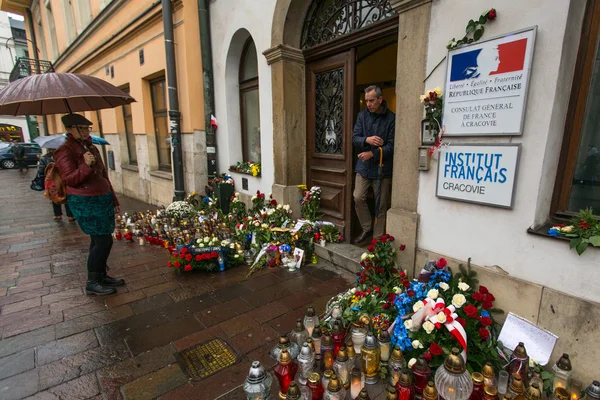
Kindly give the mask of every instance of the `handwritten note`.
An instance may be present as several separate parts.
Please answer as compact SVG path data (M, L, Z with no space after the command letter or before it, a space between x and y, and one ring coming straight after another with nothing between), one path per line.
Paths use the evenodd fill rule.
M291 233L295 233L299 231L302 227L303 225L307 223L307 221L305 220L299 219L296 223L294 227L291 231Z
M519 342L523 342L529 356L538 363L543 366L548 363L557 340L558 336L550 332L539 327L523 318L512 313L509 313L500 333L498 340L501 341L504 347L512 351L517 346Z

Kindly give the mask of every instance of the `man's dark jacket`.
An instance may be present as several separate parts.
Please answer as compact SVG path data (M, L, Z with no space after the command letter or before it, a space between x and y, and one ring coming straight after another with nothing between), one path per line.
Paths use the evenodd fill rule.
M384 100L382 104L383 111L379 113L375 112L371 113L367 108L359 112L353 133L352 140L354 148L359 152L372 151L373 157L365 162L358 159L356 165L356 172L365 178L373 180L378 178L378 168L380 156L378 147L370 145L366 143L366 138L370 136L379 136L384 142L382 146L383 154L383 178L392 178L395 128L395 114L387 108L387 104Z
M20 160L26 157L26 152L24 146L20 145L13 145L13 147L11 150L17 160Z

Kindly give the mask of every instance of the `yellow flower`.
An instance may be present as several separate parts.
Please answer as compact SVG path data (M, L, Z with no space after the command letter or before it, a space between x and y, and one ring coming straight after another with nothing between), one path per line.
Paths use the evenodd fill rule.
M191 196L195 196L197 193L198 192L194 191L191 193Z
M424 103L424 99L427 97L425 95L421 95L420 98L420 102L423 103Z
M573 230L573 226L571 225L563 227L559 230L561 230L561 232L569 233Z
M256 165L252 165L252 176L254 176L254 177L258 176L259 170L257 166Z
M306 184L300 184L299 186L298 184L298 189L301 190L307 190L307 188Z
M438 97L442 96L442 90L438 87L437 86L434 90L434 91Z

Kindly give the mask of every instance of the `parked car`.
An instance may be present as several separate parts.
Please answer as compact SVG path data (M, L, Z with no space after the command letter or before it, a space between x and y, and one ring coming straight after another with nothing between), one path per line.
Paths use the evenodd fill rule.
M11 150L14 146L12 143L5 147L0 147L0 166L4 169L11 169L16 167L16 163L15 157ZM25 147L26 151L26 162L28 166L35 166L40 158L42 151L40 146L36 143L21 143L21 145Z

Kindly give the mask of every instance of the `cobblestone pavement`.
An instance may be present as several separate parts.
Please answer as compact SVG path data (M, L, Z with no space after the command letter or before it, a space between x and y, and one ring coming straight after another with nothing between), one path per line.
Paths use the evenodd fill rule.
M0 400L28 398L44 400L49 399L243 399L242 385L252 360L259 360L269 368L275 364L267 355L281 333L291 330L310 304L321 312L331 296L351 286L353 277L311 265L294 274L282 269L265 270L250 279L246 279L247 267L241 266L222 273L199 273L179 274L166 267L168 253L162 248L116 242L109 260L112 276L125 278L126 284L114 295L101 297L85 296L83 289L86 277L85 264L89 240L74 223L53 221L51 204L40 193L28 189L35 170L27 174L12 170L0 170L0 197L2 204L0 221ZM177 361L176 353L213 338L221 338L240 356L237 363L201 381L191 381ZM123 211L147 210L150 205L121 197Z

